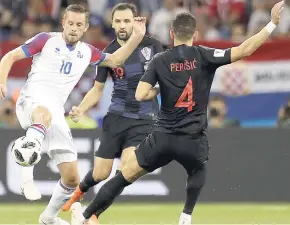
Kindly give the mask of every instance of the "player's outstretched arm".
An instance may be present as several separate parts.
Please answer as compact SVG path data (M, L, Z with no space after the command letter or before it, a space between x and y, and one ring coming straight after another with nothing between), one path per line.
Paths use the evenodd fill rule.
M133 32L126 44L124 45L112 54L106 54L106 57L99 66L104 66L114 68L122 65L132 53L142 40L146 32L146 18L142 17L135 17L134 20Z
M273 6L271 13L271 22L267 25L258 33L245 41L240 45L231 49L231 61L234 62L239 60L245 57L249 56L253 53L267 40L270 35L274 30L279 22L281 10L283 9L284 1L281 1Z
M0 62L0 99L4 99L6 95L6 88L7 78L12 66L15 62L24 58L26 58L26 56L24 52L21 47L19 47L11 51L4 55Z
M103 83L95 81L95 83L93 87L85 96L84 98L78 107L74 106L70 112L69 115L73 122L78 122L84 113L87 111L99 102L100 99L103 92L104 87L105 83Z

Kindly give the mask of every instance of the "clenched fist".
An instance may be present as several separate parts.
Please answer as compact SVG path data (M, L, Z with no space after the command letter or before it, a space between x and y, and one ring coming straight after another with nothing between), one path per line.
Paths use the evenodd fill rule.
M82 117L84 113L82 109L76 106L73 106L70 112L69 111L69 115L72 121L76 123L78 123L81 118Z

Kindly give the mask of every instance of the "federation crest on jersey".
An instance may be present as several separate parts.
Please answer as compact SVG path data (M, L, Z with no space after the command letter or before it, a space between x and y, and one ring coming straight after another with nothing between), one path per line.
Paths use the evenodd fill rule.
M144 57L146 60L150 60L151 56L151 48L147 47L143 47L145 48L141 49L141 52Z

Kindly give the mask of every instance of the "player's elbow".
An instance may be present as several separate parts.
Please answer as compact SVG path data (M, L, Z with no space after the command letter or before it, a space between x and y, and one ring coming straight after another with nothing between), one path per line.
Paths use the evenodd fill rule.
M5 58L5 59L10 61L13 62L13 63L17 61L17 56L14 51L11 51L7 53L3 58Z
M232 62L235 62L251 55L252 53L251 48L248 46L244 44L239 45L241 46L234 47L232 48L231 59Z

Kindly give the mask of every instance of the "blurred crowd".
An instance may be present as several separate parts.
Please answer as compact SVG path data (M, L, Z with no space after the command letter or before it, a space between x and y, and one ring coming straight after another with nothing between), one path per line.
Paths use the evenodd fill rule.
M114 33L111 28L110 24L111 18L111 9L115 4L126 1L136 4L139 10L139 15L148 17L148 33L156 37L165 45L170 44L168 32L171 20L178 12L185 11L190 11L196 16L198 23L199 38L203 40L225 40L242 41L247 37L257 32L270 21L270 11L272 7L279 0L2 0L0 3L0 40L4 41L7 40L22 43L37 33L42 32L57 31L61 30L60 21L64 10L67 5L76 3L81 4L87 7L90 13L90 28L85 37L85 41L94 44L94 42L107 42L114 37ZM283 11L280 25L273 35L274 38L289 37L290 25L289 15L290 13L290 0L285 0L286 4Z

